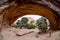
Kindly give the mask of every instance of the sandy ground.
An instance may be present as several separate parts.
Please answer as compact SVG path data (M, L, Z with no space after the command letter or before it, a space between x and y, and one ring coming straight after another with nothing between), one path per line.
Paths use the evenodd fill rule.
M19 29L11 28L11 31L9 28L7 29L2 30L1 35L2 33L2 39L0 39L1 40L60 40L60 31L53 32L51 36L52 37L49 37L49 33L45 34L40 34L38 38L36 36L38 32L38 29ZM21 35L27 33L31 31L35 31L33 32L32 33L21 36L17 36L16 33Z

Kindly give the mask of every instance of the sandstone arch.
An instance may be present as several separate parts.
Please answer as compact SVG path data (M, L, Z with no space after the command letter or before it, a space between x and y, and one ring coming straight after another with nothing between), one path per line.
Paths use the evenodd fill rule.
M49 19L50 23L51 29L55 29L59 28L55 26L57 26L57 16L56 16L54 11L46 6L39 4L25 4L21 5L17 7L13 6L9 7L1 12L6 13L4 14L5 16L5 20L4 20L7 24L11 25L17 18L23 16L23 15L32 14L41 15Z

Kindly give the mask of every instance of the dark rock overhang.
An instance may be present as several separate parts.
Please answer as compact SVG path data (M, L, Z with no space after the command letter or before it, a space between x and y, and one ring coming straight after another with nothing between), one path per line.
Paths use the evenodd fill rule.
M4 3L0 5L5 5L7 2L8 5L14 2L16 3L14 4L21 5L23 4L21 3L25 3L30 4L28 3L33 4L41 4L49 7L55 11L60 15L60 6L59 8L60 4L60 1L58 0L7 0L4 2L5 1L1 1Z
M32 1L30 0L30 1L26 0L24 1L24 0L18 0L17 1L16 0L14 1L14 0L10 2L7 2L10 6L6 9L9 10L10 13L10 10L9 9L11 8L12 5L10 5L10 3L15 2L15 4L18 4L16 5L16 8L23 5L23 4L33 4L34 6L36 4L40 5L46 8L48 7L48 9L51 9L53 11L54 15L57 15L54 18L57 18L55 19L57 22L58 25L57 26L59 26L60 23L60 15L59 16L60 13L58 8L60 7L56 6L55 4L54 6L56 6L57 7L57 10L55 10L56 9L48 5L50 5L48 1L40 1L40 2L32 0ZM12 16L7 14L8 16L7 16L7 21L8 21L8 19L11 21L12 20L14 21L15 18L17 18L18 16L15 17L14 19L10 17L8 18L8 16ZM47 2L47 4L44 3L40 3L40 2ZM2 11L3 13L5 10ZM51 4L53 4L52 2ZM12 22L10 23L11 24ZM60 26L59 29L60 29ZM14 4L13 4L14 5ZM52 6L53 6L53 5ZM48 12L47 12L48 13ZM58 13L59 12L59 13ZM5 16L5 15L4 15ZM9 18L10 18L10 19Z

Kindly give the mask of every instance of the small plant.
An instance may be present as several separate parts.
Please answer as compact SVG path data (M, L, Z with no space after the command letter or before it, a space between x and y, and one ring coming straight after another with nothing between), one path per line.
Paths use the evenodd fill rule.
M28 18L24 17L22 19L17 21L16 24L15 24L11 27L19 28L17 27L23 28L21 27L26 27L27 21L28 23Z
M42 19L38 19L40 20L37 20L36 24L38 27L38 29L44 32L48 31L47 30L47 26L45 22L46 21Z
M31 24L28 24L26 25L28 29L32 29L36 27L35 25L30 23Z
M21 20L21 23L20 28L24 27L25 28L28 21L28 18L27 17L23 17Z
M15 24L13 25L11 26L17 28L19 27L17 24Z

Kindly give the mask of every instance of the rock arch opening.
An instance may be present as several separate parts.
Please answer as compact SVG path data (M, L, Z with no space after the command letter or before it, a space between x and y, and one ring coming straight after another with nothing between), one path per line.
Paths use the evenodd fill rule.
M48 19L40 15L34 15L30 14L32 15L25 15L18 18L11 26L16 28L23 29L36 29L36 28L40 30L41 32L41 30L48 31L50 28L50 23Z
M50 26L50 23L48 19L40 15L34 15L30 14L32 15L25 15L18 18L12 25L13 26L19 27L20 29L22 22L24 22L26 20L23 21L22 18L27 18L28 19L27 24L32 24L36 26L37 28L37 24L39 25L41 25L37 23L40 23L44 24L43 27L46 23L46 25L48 28L49 30ZM25 22L24 25L26 24ZM39 21L40 22L38 22L38 21Z
M59 27L56 28L57 24L57 16L56 16L54 11L48 7L43 5L37 4L26 4L16 7L12 6L4 10L3 13L5 12L6 14L5 18L6 17L5 23L6 22L10 25L18 18L24 15L31 14L37 15L41 15L47 18L48 20L49 18L50 24L51 29L56 29ZM13 12L13 10L14 10L14 11Z

